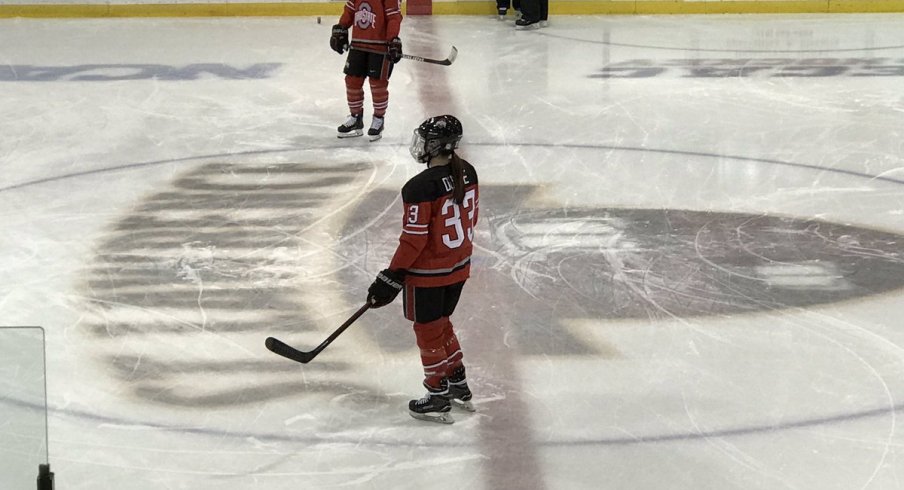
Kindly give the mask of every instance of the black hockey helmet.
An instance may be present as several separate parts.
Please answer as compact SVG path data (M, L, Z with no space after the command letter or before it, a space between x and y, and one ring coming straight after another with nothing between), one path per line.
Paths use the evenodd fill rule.
M421 163L427 163L431 158L441 154L450 154L457 148L463 134L461 122L452 115L443 115L430 118L423 122L414 132L409 150L414 159Z

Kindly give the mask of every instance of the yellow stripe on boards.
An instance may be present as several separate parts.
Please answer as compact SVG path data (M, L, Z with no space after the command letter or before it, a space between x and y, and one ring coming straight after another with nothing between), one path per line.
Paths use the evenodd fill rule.
M20 17L41 18L114 17L198 17L311 16L327 16L338 19L345 3L318 3L207 3L185 4L84 4L0 5L0 18Z
M497 11L495 2L489 1L463 1L459 2L449 1L441 1L433 0L432 8L433 15L495 15Z
M731 14L754 13L807 13L826 12L827 6L827 0L782 0L778 1L770 0L763 1L751 0L731 0L727 1L698 1L694 2L678 1L638 1L636 14Z
M709 14L805 13L831 13L904 12L904 0L561 0L550 0L550 15L616 15ZM170 4L58 4L0 5L0 18L20 17L41 18L114 17L186 17L325 16L339 19L344 3L332 1L326 2L274 3L192 3ZM495 3L490 0L472 1L451 1L433 0L433 15L495 15Z
M670 0L578 0L556 1L550 0L550 15L622 15L645 14L704 13L702 2L698 1Z
M829 0L829 12L836 13L872 13L891 12L904 12L904 3L900 0Z

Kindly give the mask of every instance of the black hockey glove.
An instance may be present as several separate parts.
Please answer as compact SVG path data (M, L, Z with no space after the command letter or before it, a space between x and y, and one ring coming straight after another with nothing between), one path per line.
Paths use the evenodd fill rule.
M388 53L389 57L393 63L398 63L402 58L403 51L402 50L402 42L399 37L395 37L389 41L388 48Z
M337 24L332 27L332 31L330 41L330 48L340 54L342 54L348 48L349 42L348 29L340 24Z
M392 302L401 291L404 285L404 271L393 271L389 269L384 269L378 274L368 290L367 302L371 304L373 308L379 308Z

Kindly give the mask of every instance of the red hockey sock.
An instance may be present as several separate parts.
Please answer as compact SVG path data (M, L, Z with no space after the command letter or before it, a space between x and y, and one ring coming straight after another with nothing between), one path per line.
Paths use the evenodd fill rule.
M363 86L365 78L361 77L346 76L345 78L347 102L349 109L351 115L359 115L363 114L364 100L364 93Z
M443 344L446 355L446 369L445 376L449 376L453 369L462 365L463 354L457 337L454 332L454 328L448 316L441 319L445 321L443 332Z
M442 319L431 322L425 323L414 322L414 329L425 375L424 385L436 388L440 387L440 381L446 374L447 357L444 345L444 331L445 321Z
M389 94L388 89L388 80L382 80L370 78L370 86L373 103L373 113L374 117L384 117L388 107Z

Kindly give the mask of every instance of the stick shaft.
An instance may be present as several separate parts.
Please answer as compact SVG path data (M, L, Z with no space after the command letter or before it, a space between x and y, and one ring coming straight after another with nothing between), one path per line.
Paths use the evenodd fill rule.
M329 345L361 316L371 307L371 303L366 303L361 307L341 325L325 340L321 344L311 351L306 352L298 350L273 337L268 337L265 342L267 349L279 355L294 361L302 363L307 363L312 360Z
M428 58L403 53L402 58L408 59L421 62L442 65L446 66L451 65L454 60L457 56L457 48L453 46L449 57L443 60ZM350 49L376 54L386 55L386 53L374 50L366 49L358 47L351 47Z

